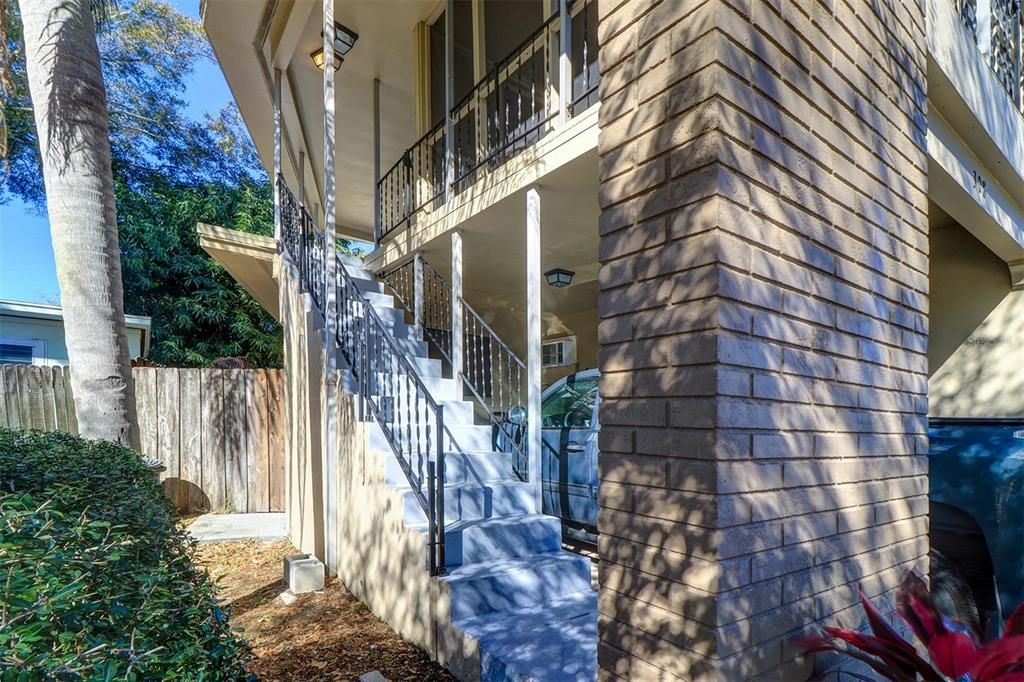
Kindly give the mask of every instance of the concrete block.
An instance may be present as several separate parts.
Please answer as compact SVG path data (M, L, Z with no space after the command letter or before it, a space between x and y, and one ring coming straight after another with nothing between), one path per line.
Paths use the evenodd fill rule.
M307 554L295 554L284 557L284 579L293 594L322 590L325 582L325 565L314 556Z
M389 682L388 678L384 677L379 671L375 670L364 674L359 677L359 682Z

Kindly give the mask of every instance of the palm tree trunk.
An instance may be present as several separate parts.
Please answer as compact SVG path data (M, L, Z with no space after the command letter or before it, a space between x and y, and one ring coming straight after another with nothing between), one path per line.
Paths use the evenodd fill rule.
M114 441L139 450L139 441L132 376L125 329L119 249L112 176L107 107L90 0L19 0L23 24L27 71L41 155L49 218L64 317L65 335L79 427L84 437Z

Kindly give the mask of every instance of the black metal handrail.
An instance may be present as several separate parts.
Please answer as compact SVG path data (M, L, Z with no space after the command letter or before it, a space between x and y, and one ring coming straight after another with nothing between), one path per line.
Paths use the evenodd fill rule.
M444 405L436 401L405 352L398 345L392 333L353 281L343 262L339 258L337 287L338 317L336 339L343 356L356 379L361 403L380 426L427 519L430 551L428 561L431 576L445 570L445 516L444 503L445 453L449 448L461 451L444 420Z
M398 229L416 212L425 206L436 201L444 194L445 182L444 153L445 127L443 122L431 129L412 145L381 178L378 187L381 215L381 237L386 236Z
M431 576L445 571L445 513L444 506L445 454L447 450L462 451L444 420L444 405L434 399L412 363L396 342L393 334L358 288L341 259L335 254L338 275L336 280L337 310L335 337L341 353L358 384L358 394L363 415L368 412L380 426L427 519L428 531L428 566ZM295 199L281 177L277 181L281 210L282 250L299 269L300 289L309 291L322 314L326 255L322 233L316 231L312 219Z
M283 246L292 258L299 272L299 283L300 291L310 293L318 310L323 314L322 301L324 290L324 234L317 229L315 221L302 204L296 199L280 174L277 179L277 187L281 210Z
M528 386L526 365L508 345L461 296L457 303L462 306L463 328L462 374L459 378L486 413L496 436L495 442L510 448L515 458L515 471L522 481L528 480L528 460L525 440L521 437L524 427L515 425L508 418L512 408L525 406ZM417 307L421 308L423 335L451 365L452 361L452 346L454 339L451 328L453 295L450 284L427 261L423 260L422 301L416 302L415 261L410 261L379 276L404 307L415 316Z

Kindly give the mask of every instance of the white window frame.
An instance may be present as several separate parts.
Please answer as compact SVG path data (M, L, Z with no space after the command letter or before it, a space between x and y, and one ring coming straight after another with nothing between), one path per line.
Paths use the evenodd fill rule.
M577 347L576 340L576 336L566 336L562 337L547 339L543 340L541 346L542 368L546 369L553 368L571 366L576 364ZM556 343L563 344L562 363L547 363L543 362L544 352L545 347Z
M46 344L44 340L38 339L31 339L11 337L0 337L0 344L23 346L32 348L32 365L37 366L45 366L49 363L46 353Z

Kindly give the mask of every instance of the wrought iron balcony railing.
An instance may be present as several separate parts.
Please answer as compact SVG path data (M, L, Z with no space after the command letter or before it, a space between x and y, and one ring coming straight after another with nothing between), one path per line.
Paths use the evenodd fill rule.
M1022 23L1024 19L1021 0L989 0L987 13L980 13L977 0L952 0L963 24L977 45L1002 86L1019 110L1024 111L1024 52L1022 48Z
M554 129L559 113L558 77L557 68L560 53L561 16L556 13L545 21L522 43L506 57L494 65L469 93L448 112L448 118L441 121L416 142L381 178L378 184L380 222L377 238L383 239L406 226L410 218L423 208L440 206L450 194L458 194L476 182L484 172L493 170L530 147ZM570 5L570 39L569 57L572 67L566 96L568 117L577 116L597 102L598 68L596 0L574 0ZM452 175L448 188L446 160L451 153ZM452 140L448 141L446 131L450 124Z

